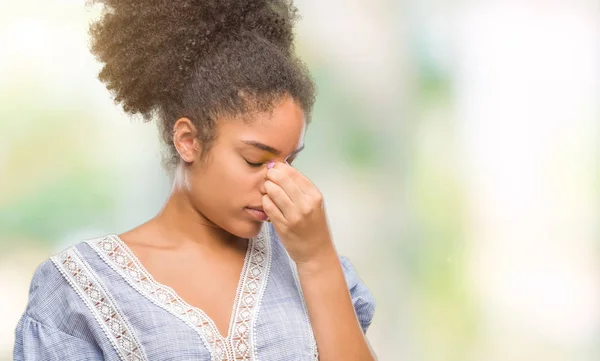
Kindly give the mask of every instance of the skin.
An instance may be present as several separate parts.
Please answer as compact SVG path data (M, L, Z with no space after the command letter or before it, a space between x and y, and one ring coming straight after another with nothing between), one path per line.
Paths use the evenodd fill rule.
M157 281L171 287L187 302L204 310L213 320L223 336L227 335L236 290L247 249L247 240L260 232L262 221L256 219L247 208L262 208L269 217L290 257L296 262L299 276L318 347L321 361L338 360L371 360L375 359L356 317L341 265L331 237L321 193L307 178L290 165L303 146L306 125L303 111L291 98L285 97L268 113L253 114L250 123L236 119L223 119L219 122L217 139L207 155L202 156L196 128L189 119L181 118L175 123L173 141L181 159L176 171L171 194L160 213L148 222L118 236L127 244Z

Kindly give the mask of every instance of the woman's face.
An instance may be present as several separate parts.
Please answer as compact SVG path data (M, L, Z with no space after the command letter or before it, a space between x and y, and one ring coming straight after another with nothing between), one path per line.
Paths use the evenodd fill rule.
M270 161L287 161L290 165L303 146L303 140L306 127L303 110L289 97L277 104L271 113L257 113L251 121L246 123L240 120L227 120L218 125L217 136L206 157L201 162L199 155L185 167L185 180L183 188L189 201L204 223L216 226L238 237L251 238L259 233L263 220L261 213L250 209L262 209L261 197L265 193L264 184L267 165ZM195 144L197 149L201 149L200 144Z

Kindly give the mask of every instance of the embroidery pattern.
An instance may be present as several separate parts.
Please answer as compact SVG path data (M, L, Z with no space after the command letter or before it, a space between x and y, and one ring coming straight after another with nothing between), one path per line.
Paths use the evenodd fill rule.
M94 272L83 259L74 246L51 258L53 263L90 310L113 346L122 361L148 361L139 342L126 321L122 313L117 307L115 302Z
M271 260L268 228L263 226L260 234L256 237L249 240L248 248L238 286L229 328L229 333L225 338L220 334L215 324L204 311L185 302L171 287L158 283L144 267L128 246L115 235L111 235L98 239L86 241L109 266L119 273L137 291L152 302L182 320L197 332L210 352L212 360L221 361L256 360L256 349L251 347L250 340L254 339L254 326L265 288Z
M251 246L253 247L246 268L242 273L241 287L238 291L235 303L235 315L231 321L235 320L233 326L233 333L230 340L233 350L233 360L245 360L256 359L256 352L254 348L251 348L249 334L254 331L254 324L266 285L266 280L270 266L270 262L268 228L265 227L266 236L261 232L260 236L253 240Z

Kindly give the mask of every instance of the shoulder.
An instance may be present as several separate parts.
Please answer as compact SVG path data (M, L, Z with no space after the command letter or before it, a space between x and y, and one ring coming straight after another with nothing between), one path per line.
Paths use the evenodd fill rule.
M340 262L342 267L348 288L352 291L354 289L363 289L368 291L367 286L365 285L351 261L347 256L339 255Z
M342 266L344 274L356 313L362 328L365 333L371 323L375 313L376 301L372 293L359 276L356 270L348 257L343 256L339 256Z
M340 254L339 257L344 273L349 290L350 289L356 286L361 280L355 268L349 258Z
M79 267L69 267L68 255L78 255L77 247L84 244L80 242L50 257L40 264L35 270L30 284L28 304L15 329L14 358L19 360L30 359L42 359L51 361L70 360L97 360L103 353L97 338L98 333L93 333L92 320L85 306L81 301L70 280L66 275L70 272L75 275L79 271Z
M57 265L60 255L72 248L72 247L59 253L53 255L40 264L35 270L30 284L29 293L29 300L27 310L29 312L33 312L41 308L46 309L54 303L50 302L55 298L65 297L65 293L68 289L68 284L63 277L59 268Z
M50 326L59 326L61 317L68 312L79 312L78 308L82 306L73 283L80 277L80 269L87 266L87 260L90 256L85 239L51 256L35 268L29 289L29 297L25 313L28 317Z

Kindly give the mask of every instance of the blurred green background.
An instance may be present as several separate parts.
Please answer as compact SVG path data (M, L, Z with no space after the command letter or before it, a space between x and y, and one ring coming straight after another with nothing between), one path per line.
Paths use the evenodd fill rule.
M593 0L547 1L297 0L303 18L297 28L298 49L314 74L320 92L306 140L306 149L295 163L324 193L338 252L349 257L377 300L376 316L367 335L381 360L466 361L523 360L567 361L600 359L600 255L598 251L600 42L598 3ZM99 12L84 7L83 0L26 0L0 3L0 319L0 360L11 360L15 326L27 302L27 292L34 269L47 257L82 239L128 230L155 215L166 198L171 184L160 165L160 147L154 125L127 118L114 104L96 75L100 68L87 50L87 23Z

